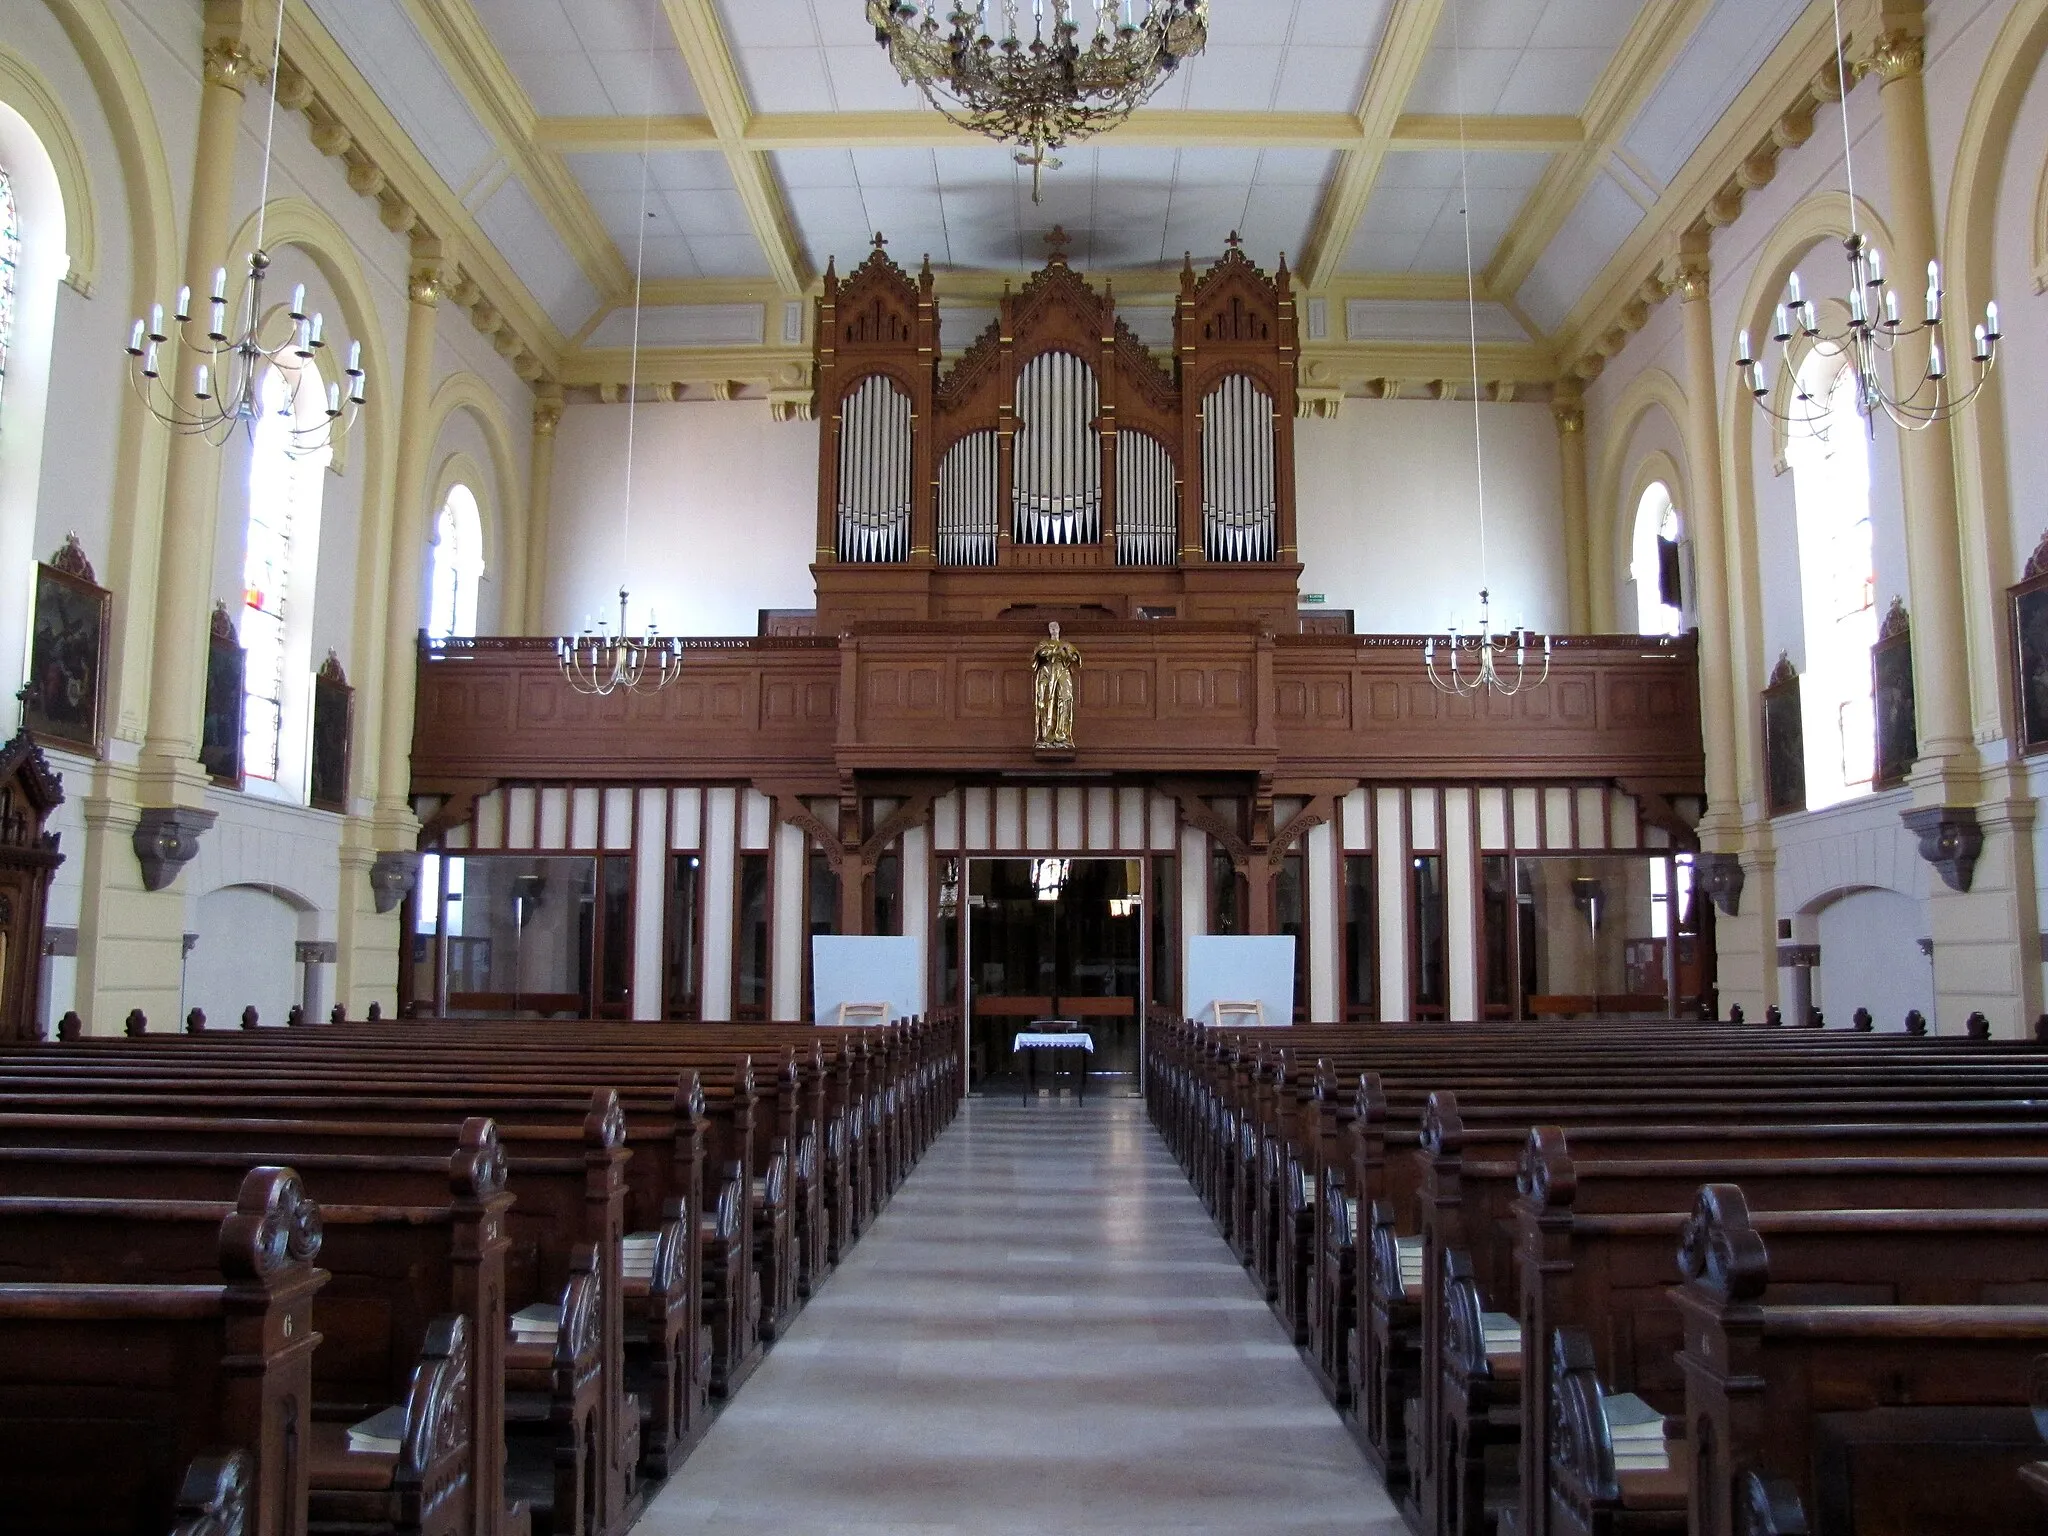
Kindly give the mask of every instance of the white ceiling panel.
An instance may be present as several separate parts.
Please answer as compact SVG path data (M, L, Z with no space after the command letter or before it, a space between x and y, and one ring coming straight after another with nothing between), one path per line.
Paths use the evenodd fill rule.
M1472 216L1472 256L1475 267L1486 266L1548 164L1548 156L1494 151L1474 152L1465 157L1463 180L1457 151L1419 151L1389 155L1346 257L1346 270L1357 272L1411 272L1456 273L1465 270L1464 187L1469 185Z
M398 0L309 0L316 16L344 49L392 115L451 189L465 187L497 155L495 144Z
M1719 0L1674 62L1666 76L1645 103L1623 144L1665 183L1673 179L1701 141L1744 88L1806 6L1806 0Z
M723 155L715 151L671 151L650 157L645 195L646 227L645 272L649 278L767 276L767 266ZM642 200L640 156L591 153L566 157L630 272L638 261Z
M1409 111L1424 113L1574 114L1582 111L1598 78L1645 3L1663 3L1659 0L1453 0L1442 20L1408 103Z
M1526 313L1548 331L1556 331L1587 288L1645 216L1644 208L1608 175L1597 175L1543 254L1517 295Z
M574 334L597 308L598 296L565 244L519 178L510 178L476 213L477 222L560 330Z
M676 47L659 0L473 0L477 14L537 109L543 115L638 115L650 111L661 115L702 113L703 107Z

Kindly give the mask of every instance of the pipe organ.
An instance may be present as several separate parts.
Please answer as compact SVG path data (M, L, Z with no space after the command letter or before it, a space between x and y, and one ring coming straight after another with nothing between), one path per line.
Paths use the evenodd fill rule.
M844 279L828 268L816 324L816 415L821 427L817 620L827 633L859 620L982 619L1070 610L1110 618L1263 619L1293 627L1299 570L1294 533L1293 431L1298 350L1294 295L1285 262L1269 277L1235 246L1203 274L1184 263L1174 307L1173 353L1155 356L1118 315L1113 293L1094 289L1058 252L1018 292L1004 291L995 321L950 365L939 353L939 305L929 265L914 279L878 243L873 253Z

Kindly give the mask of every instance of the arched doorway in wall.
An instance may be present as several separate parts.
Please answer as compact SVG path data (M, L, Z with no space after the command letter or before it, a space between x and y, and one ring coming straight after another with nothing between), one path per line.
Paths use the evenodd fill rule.
M1819 954L1813 977L1813 1004L1821 1008L1830 1027L1848 1026L1857 1007L1868 1007L1880 1031L1902 1031L1907 1011L1917 1010L1930 1020L1935 1017L1932 963L1921 947L1928 934L1924 903L1894 890L1866 887L1825 896L1813 906Z
M1644 635L1675 636L1682 632L1684 617L1684 585L1681 555L1681 518L1668 486L1661 479L1650 484L1639 499L1633 523L1630 570L1635 595L1637 632Z
M195 932L185 966L184 1007L203 1009L210 1027L235 1027L244 1008L255 1006L262 1023L282 1025L291 1007L300 1002L301 978L297 956L302 914L311 908L271 888L254 885L232 885L206 893L197 902Z

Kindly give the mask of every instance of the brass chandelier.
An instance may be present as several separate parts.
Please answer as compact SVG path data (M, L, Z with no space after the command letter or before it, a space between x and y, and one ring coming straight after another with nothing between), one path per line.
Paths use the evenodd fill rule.
M936 109L962 127L1016 147L1015 160L1033 171L1033 202L1040 201L1044 171L1061 167L1057 149L1119 125L1161 86L1182 60L1203 52L1207 38L1207 0L1141 0L1118 0L1092 0L1094 30L1084 42L1080 0L1031 0L1028 19L1019 0L958 0L942 21L937 3L920 7L902 0L867 0L867 17L904 83L917 85Z

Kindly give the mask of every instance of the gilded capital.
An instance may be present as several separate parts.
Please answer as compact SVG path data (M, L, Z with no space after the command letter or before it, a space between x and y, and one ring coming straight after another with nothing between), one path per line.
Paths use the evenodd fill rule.
M411 303L436 307L446 291L448 283L446 266L438 261L415 261L411 268L408 292Z
M1683 303L1705 300L1710 294L1711 272L1710 263L1702 256L1688 256L1680 260L1675 270L1673 286Z
M1925 41L1923 37L1903 30L1892 30L1880 34L1873 45L1867 67L1876 70L1886 84L1922 74L1925 60Z
M1575 400L1560 400L1553 403L1552 412L1560 436L1568 438L1582 433L1585 425L1585 414L1583 405Z
M243 95L251 83L265 79L265 70L248 48L239 40L223 38L208 45L204 53L204 77L207 84L226 88Z
M563 402L557 398L543 398L536 401L533 413L533 429L537 437L553 437L563 416Z

